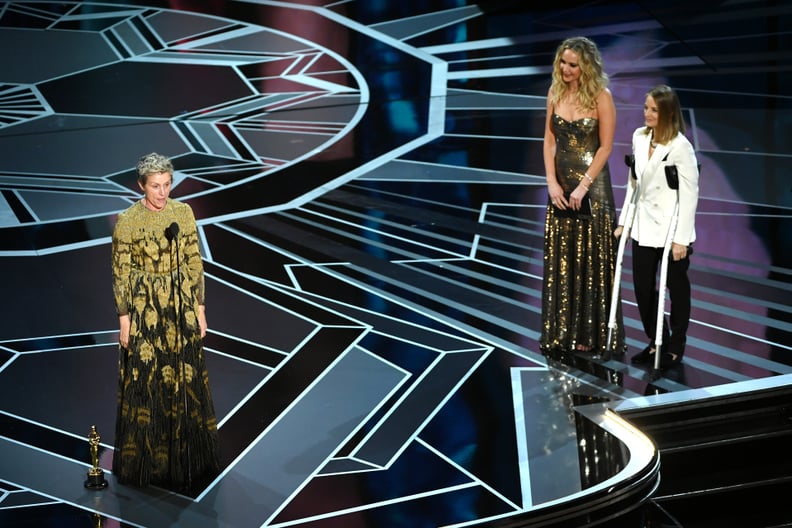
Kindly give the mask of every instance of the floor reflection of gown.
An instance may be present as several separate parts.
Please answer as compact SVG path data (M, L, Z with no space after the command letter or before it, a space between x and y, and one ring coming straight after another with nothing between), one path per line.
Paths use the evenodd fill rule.
M615 209L609 171L607 163L594 180L589 192L592 211L591 216L572 218L560 217L548 200L544 245L544 273L542 297L542 327L540 343L543 351L569 351L578 346L592 347L593 351L603 351L607 344L608 322L618 241L612 237L615 226ZM599 145L598 121L590 117L568 122L557 115L552 115L552 124L557 143L556 156L556 178L566 193L573 191L581 181ZM623 346L623 329L620 309L617 318L618 328L614 335L614 350L621 351Z

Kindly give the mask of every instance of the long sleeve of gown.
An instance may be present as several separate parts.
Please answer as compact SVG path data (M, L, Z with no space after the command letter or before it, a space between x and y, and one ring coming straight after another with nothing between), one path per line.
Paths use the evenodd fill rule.
M184 241L184 260L185 264L189 270L192 292L194 298L200 306L205 303L205 283L203 265L200 250L199 240L196 222L191 207L186 207L184 212L185 218L185 225L189 225L190 228Z
M113 292L114 296L114 302L117 313L121 315L127 314L129 310L129 303L130 295L129 288L130 283L129 278L131 267L131 236L127 224L122 215L120 215L115 227L112 238L112 252L111 259Z

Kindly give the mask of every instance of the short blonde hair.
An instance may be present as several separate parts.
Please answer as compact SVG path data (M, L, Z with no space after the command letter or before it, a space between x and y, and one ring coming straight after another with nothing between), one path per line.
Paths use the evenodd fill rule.
M138 179L144 186L148 175L154 173L168 173L172 175L174 169L172 163L168 157L157 153L150 153L141 157L138 162L136 167L138 175Z

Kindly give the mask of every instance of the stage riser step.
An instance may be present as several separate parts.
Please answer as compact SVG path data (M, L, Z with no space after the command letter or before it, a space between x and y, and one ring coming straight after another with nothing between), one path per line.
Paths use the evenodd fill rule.
M702 490L744 485L792 476L792 459L789 455L789 447L792 441L790 435L779 435L723 444L714 447L708 446L698 449L692 447L674 452L665 452L660 446L661 460L661 483L656 495L669 495Z
M656 522L649 524L654 527L715 528L722 528L727 526L761 528L792 526L792 515L789 508L782 505L792 494L792 480L787 479L753 486L739 486L710 493L696 494L689 494L672 497L655 496L653 502L658 508L647 510L653 512ZM679 524L670 524L667 516L660 515L662 510L670 516Z

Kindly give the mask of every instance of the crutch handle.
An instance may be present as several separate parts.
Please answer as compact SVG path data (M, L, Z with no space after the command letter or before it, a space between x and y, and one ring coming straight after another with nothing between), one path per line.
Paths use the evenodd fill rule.
M674 190L679 190L679 180L677 167L674 165L666 165L665 168L665 174L667 183L669 187Z
M625 164L630 168L630 172L631 176L633 179L637 179L637 177L635 173L635 156L632 154L629 154L625 155Z

